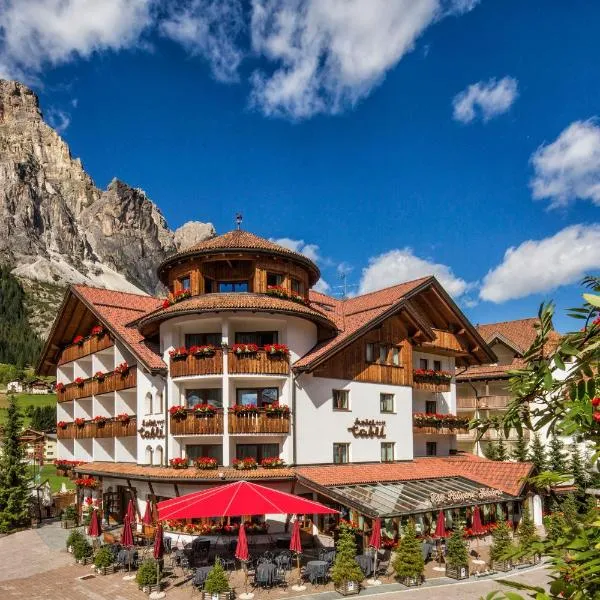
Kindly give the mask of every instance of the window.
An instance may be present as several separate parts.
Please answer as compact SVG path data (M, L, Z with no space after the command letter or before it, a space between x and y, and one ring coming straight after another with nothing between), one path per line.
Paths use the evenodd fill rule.
M145 396L145 414L149 415L153 413L153 410L152 395L149 391Z
M366 353L365 358L366 362L374 362L375 358L375 344L371 343L367 343L366 346Z
M394 394L386 393L380 393L380 412L385 413L394 413Z
M222 389L218 388L209 388L205 389L190 389L186 390L186 407L191 408L197 404L210 404L210 405L218 408L222 408Z
M163 463L163 449L161 445L157 446L154 458L154 464L157 465L162 465Z
M389 347L386 345L380 345L379 348L379 362L383 363L387 363L388 357Z
M333 460L334 464L341 464L349 462L349 443L333 443Z
M163 412L163 404L162 397L163 399L162 393L157 393L155 397L154 407L155 413L160 414Z
M216 347L220 347L222 342L222 337L221 333L193 333L185 335L185 347L211 345Z
M153 450L151 446L147 446L145 452L145 464L152 465L153 463Z
M217 289L219 293L244 292L248 292L248 281L237 281L233 282L229 281L220 281L217 285Z
M400 366L400 349L397 347L393 347L392 350L392 364L395 366Z
M441 371L442 369L440 360L434 360L433 363L433 370L437 371Z
M283 285L284 277L283 275L276 273L267 273L267 287L280 287Z
M256 331L254 332L236 332L235 337L235 343L244 344L255 344L261 347L268 344L274 344L278 343L278 331Z
M238 405L255 405L259 407L272 404L278 401L279 393L278 388L275 387L271 388L259 388L237 389L236 392L236 400Z
M425 410L426 414L436 414L437 412L437 404L436 400L430 401L429 400L425 402Z
M294 295L303 296L304 296L304 285L300 280L293 278L291 278L291 291Z
M190 290L191 288L191 282L190 275L185 275L187 276L182 277L179 279L180 289L185 290Z
M192 462L197 458L206 457L215 458L219 464L223 464L223 450L222 445L212 444L204 444L202 445L186 445L186 455L189 461Z
M426 442L426 456L436 456L437 454L437 443L435 442Z
M394 461L394 442L381 442L381 462L390 462Z
M345 411L349 410L349 390L339 390L336 389L332 390L333 404L333 410L341 410Z
M419 359L419 368L425 370L429 369L428 368L428 360L423 358Z
M236 444L236 459L253 458L260 463L263 459L279 457L279 444Z

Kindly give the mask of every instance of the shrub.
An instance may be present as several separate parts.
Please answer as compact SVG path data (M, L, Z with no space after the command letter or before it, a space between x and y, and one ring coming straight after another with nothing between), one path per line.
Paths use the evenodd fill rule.
M71 532L67 538L66 543L66 548L74 547L76 543L82 540L85 540L85 537L81 531L75 529L71 531Z
M147 559L142 563L137 572L136 577L136 581L140 587L155 585L157 581L157 568L156 561L152 559Z
M204 584L204 591L209 594L218 594L229 591L229 581L218 557L216 557L214 566L208 574Z
M492 536L493 540L490 549L490 559L493 561L499 561L506 560L506 558L513 546L510 529L507 524L503 516L498 522L497 526L493 531Z
M73 545L73 555L76 560L81 560L92 555L92 547L87 540L87 539L83 538L76 541Z
M420 580L423 574L424 564L420 544L416 537L416 531L413 523L409 522L405 535L400 540L397 546L393 567L397 577L401 579L413 578Z
M113 563L113 554L110 548L105 545L100 548L97 553L94 560L94 565L98 568L105 568L111 566Z
M450 567L457 568L468 565L468 555L467 544L464 538L464 529L461 527L456 527L448 541L447 548L446 562Z
M348 582L361 582L364 578L363 573L355 558L357 552L354 534L351 530L342 525L340 529L340 534L336 546L336 556L334 565L332 571L332 578L336 585L340 586Z
M528 509L525 506L517 531L520 552L526 557L530 557L535 554L535 550L532 546L540 541L535 529L535 525L530 516Z
M77 511L75 506L73 505L68 505L64 510L62 514L62 519L65 520L70 520L77 521Z

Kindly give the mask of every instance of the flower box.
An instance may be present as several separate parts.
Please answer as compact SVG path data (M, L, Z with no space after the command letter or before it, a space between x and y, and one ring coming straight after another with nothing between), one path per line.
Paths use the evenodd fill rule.
M163 301L162 308L165 309L179 302L187 299L191 297L191 291L188 289L184 290L180 290L169 296Z
M56 392L59 393L63 393L65 390L65 384L61 382L58 382L55 387Z
M408 587L416 587L421 585L423 581L422 577L405 577L400 579L400 583L405 586Z
M172 360L184 360L188 357L188 352L187 348L183 347L178 347L180 348L175 348L168 352L171 359Z
M77 427L81 428L85 425L86 421L85 419L81 418L76 418L74 421Z
M88 565L93 563L94 559L94 557L92 556L87 556L77 561L79 564L84 565Z
M97 325L92 328L90 332L90 336L92 336L101 337L105 335L106 331L101 325Z
M258 352L259 348L256 344L234 344L231 348L234 353L241 356L248 355L253 355Z
M175 405L169 409L169 412L172 417L176 419L185 419L187 416L187 411L185 407L181 405Z
M465 417L460 417L452 414L430 413L413 413L413 425L417 427L430 427L437 428L460 429L468 428L469 423L469 419Z
M129 423L131 419L130 415L126 413L122 413L116 416L117 421L125 425Z
M97 567L96 569L96 573L100 575L107 575L112 574L116 572L116 567L113 563L112 565L105 567Z
M359 594L360 590L360 582L354 581L347 581L340 584L335 584L335 590L339 593L344 596L355 595Z
M216 352L216 348L211 345L204 345L202 346L194 346L190 347L188 353L193 356L197 358L210 357L214 356Z
M413 372L413 377L415 381L428 383L441 384L446 384L450 382L452 378L452 374L447 371L438 371L427 369L414 369Z
M169 461L171 467L175 469L186 469L188 468L188 464L187 459L183 458L174 458Z
M279 402L275 402L272 404L265 406L265 414L268 416L285 416L289 415L290 411L289 407L287 405L281 404Z
M149 595L155 592L159 592L164 588L164 584L162 582L158 584L145 585L143 586L138 586L139 589L145 593Z
M261 467L269 469L280 468L285 467L285 461L280 458L275 457L273 458L266 458L261 461Z
M289 355L289 349L287 345L283 344L269 344L264 346L264 349L267 355L271 357L281 357Z
M259 414L259 408L253 404L245 405L235 404L230 410L236 415L244 416L245 415L252 415Z
M107 417L99 415L95 417L94 416L93 422L99 427L104 427L108 420L108 417Z
M195 416L199 417L206 416L210 417L216 415L216 408L209 404L196 404L193 408Z
M74 383L79 387L83 387L83 386L85 382L84 378L78 377L74 380Z
M98 382L102 382L105 380L106 376L106 374L105 373L101 371L97 371L95 374L94 373L93 380Z
M202 597L202 600L233 600L233 592L231 591L222 592L214 594L202 591L201 593Z
M57 423L57 427L60 429L66 429L68 425L68 423L64 421L60 421Z
M121 377L126 377L129 372L130 367L129 366L126 361L116 366L113 373L121 375Z
M218 463L217 459L210 457L201 457L195 460L195 464L198 469L206 470L210 470L218 468Z
M468 565L451 566L446 563L446 569L445 573L447 577L459 580L465 579L469 579L469 569Z
M251 458L246 458L242 459L233 459L233 467L238 470L249 470L256 469L258 465L255 459Z
M81 345L84 343L85 339L83 336L79 335L78 335L73 338L72 343L74 345Z
M89 477L79 478L75 479L75 483L78 487L94 489L98 487L99 482L93 478Z

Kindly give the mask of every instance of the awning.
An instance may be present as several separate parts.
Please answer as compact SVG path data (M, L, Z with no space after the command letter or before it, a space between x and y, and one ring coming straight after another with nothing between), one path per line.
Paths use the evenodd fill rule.
M301 483L317 492L343 505L356 510L367 516L374 517L391 517L475 505L512 500L516 498L500 490L460 477L412 480L403 482L391 482L355 485L324 486L303 478Z

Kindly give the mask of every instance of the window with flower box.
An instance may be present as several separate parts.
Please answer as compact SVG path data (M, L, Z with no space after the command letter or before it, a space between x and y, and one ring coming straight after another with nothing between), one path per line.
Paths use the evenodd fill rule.
M216 459L219 465L223 465L223 449L222 445L214 444L203 444L201 445L186 445L186 455L190 464L192 464L197 458L212 458Z
M294 278L291 278L290 281L292 294L298 296L302 296L302 298L305 294L305 292L304 283L298 279Z
M256 331L252 332L235 332L235 344L254 344L261 348L267 345L278 344L278 331Z
M380 413L394 413L394 394L386 393L380 393Z
M333 410L342 411L350 411L349 402L349 390L332 389L333 406Z
M441 360L434 360L433 363L433 370L436 371L441 371L442 369L442 365Z
M381 442L381 462L394 462L394 442Z
M248 292L249 288L248 281L219 281L217 284L217 291L220 293L231 293Z
M217 408L222 408L222 388L207 388L205 389L187 389L185 393L186 397L186 408L192 408L198 404L208 404Z
M350 443L333 443L333 464L343 464L349 462L349 453Z
M185 335L185 347L190 348L193 346L213 346L217 348L221 347L222 339L222 335L219 331L219 333L191 333Z
M236 444L236 458L239 459L252 458L260 464L261 461L266 458L274 458L279 457L280 452L279 445L275 443L269 444Z
M279 395L279 389L275 387L270 387L268 388L243 388L236 390L236 403L239 405L254 405L258 407L261 407L272 404L278 401Z
M283 286L284 281L284 277L282 274L269 272L267 274L267 287L279 287Z

